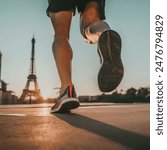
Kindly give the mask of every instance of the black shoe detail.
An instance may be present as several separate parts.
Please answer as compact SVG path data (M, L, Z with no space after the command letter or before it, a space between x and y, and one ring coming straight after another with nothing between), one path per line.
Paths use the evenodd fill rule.
M124 71L123 65L121 59L121 39L118 33L112 30L107 30L99 37L98 46L98 50L102 64L98 76L98 81L99 89L103 92L109 92L114 90L120 83L123 77Z
M69 110L74 109L78 107L79 107L80 104L78 99L77 98L74 86L73 85L69 85L61 95L56 99L55 103L51 108L51 113L58 113L56 112L61 113L68 112Z

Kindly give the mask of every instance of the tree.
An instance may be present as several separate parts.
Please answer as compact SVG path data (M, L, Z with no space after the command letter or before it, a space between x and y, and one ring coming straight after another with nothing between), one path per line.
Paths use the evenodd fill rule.
M136 94L137 90L136 89L132 87L133 88L128 89L125 95L125 97L126 101L131 103L135 102Z
M136 96L136 101L139 102L149 102L150 94L150 88L144 88L142 87L138 89Z

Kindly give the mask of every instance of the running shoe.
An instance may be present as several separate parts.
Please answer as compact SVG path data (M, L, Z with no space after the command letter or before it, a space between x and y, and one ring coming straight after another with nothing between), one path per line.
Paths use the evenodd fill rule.
M98 76L98 83L99 89L103 92L110 92L114 90L120 83L123 77L124 71L124 69L121 58L121 39L118 33L112 30L108 30L104 32L103 32L99 38L98 43L98 52L100 57L101 63L101 67Z
M74 86L72 84L70 85L65 89L64 93L63 93L57 98L55 103L51 108L51 113L57 113L55 112L59 113L68 112L72 109L74 109L78 107L79 107L80 104L78 99L77 98Z

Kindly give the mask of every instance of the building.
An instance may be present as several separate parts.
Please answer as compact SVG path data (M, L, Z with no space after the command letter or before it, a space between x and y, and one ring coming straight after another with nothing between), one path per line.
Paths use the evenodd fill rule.
M8 91L7 88L7 83L5 83L5 82L1 80L0 83L0 104L17 104L18 102L18 98L14 95L13 91Z
M0 51L0 104L16 104L18 102L18 98L14 95L12 91L8 91L7 88L7 83L2 80L1 79L1 66L2 54Z

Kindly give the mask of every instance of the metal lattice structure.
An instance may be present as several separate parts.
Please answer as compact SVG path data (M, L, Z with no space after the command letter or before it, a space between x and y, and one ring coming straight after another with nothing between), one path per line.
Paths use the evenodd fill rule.
M30 70L29 74L27 78L28 79L26 84L25 89L24 88L22 94L20 98L20 103L38 103L38 101L42 99L42 98L39 87L38 86L37 77L35 71L35 41L36 43L34 36L31 41L32 42L32 46L31 57ZM30 85L32 84L33 88L34 89L31 89Z

